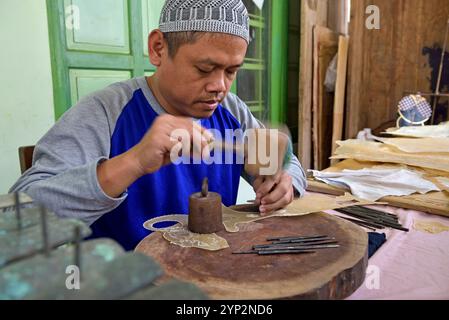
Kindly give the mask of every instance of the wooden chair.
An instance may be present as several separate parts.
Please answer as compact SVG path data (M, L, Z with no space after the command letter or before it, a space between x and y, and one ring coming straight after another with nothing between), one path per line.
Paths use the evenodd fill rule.
M23 147L19 147L18 151L19 153L20 168L22 174L26 171L32 166L33 154L35 146L27 146Z

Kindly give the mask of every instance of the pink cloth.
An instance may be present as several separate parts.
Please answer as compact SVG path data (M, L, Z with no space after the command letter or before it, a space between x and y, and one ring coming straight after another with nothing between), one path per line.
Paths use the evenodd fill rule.
M377 209L392 213L397 214L402 225L410 230L408 233L391 229L378 230L377 232L385 233L387 237L386 243L370 258L365 283L352 295L347 299L352 300L384 299L393 300L418 299L422 300L433 299L449 299L449 232L447 231L437 234L432 234L414 229L415 221L439 222L449 228L449 218L427 214L421 212L385 206L372 206L373 209Z

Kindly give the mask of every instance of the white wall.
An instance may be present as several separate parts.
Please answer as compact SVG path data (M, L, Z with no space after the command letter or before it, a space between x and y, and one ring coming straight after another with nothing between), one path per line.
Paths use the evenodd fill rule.
M20 177L20 169L17 150L19 146L34 145L39 139L54 123L54 111L52 81L46 4L45 0L0 0L0 7L0 145L0 194L7 193L8 189Z
M254 191L252 186L245 180L242 177L240 180L240 184L239 188L237 201L236 204L248 204L248 201L253 201L256 197L256 195Z

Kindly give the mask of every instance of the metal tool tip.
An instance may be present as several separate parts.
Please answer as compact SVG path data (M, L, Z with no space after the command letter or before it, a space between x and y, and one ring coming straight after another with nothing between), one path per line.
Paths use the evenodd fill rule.
M209 192L209 188L208 179L207 177L205 178L204 178L202 186L202 192L201 192L203 197L207 197Z

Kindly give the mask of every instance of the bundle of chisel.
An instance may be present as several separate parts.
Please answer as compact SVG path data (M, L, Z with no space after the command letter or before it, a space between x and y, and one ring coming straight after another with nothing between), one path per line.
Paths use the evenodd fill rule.
M370 229L383 229L386 227L408 232L409 230L405 228L399 223L398 216L388 213L381 211L359 206L354 206L352 207L342 208L335 210L353 218L349 218L340 216L340 218L346 219L363 227Z
M253 245L252 250L247 251L233 252L233 254L253 254L264 255L287 254L303 254L316 252L316 250L332 248L339 248L338 242L335 238L324 235L316 235L312 236L301 236L279 237L268 238L267 240L272 242L268 244Z

